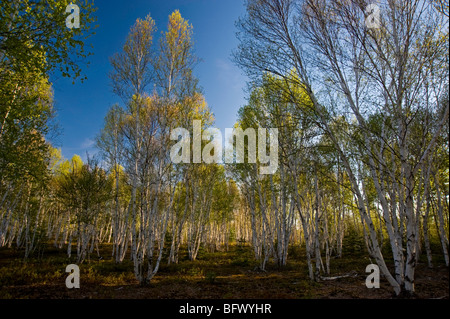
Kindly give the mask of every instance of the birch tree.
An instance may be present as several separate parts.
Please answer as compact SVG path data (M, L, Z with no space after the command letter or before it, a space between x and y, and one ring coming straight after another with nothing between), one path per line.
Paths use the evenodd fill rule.
M148 283L158 270L163 253L166 232L170 221L173 229L172 235L175 240L171 247L170 260L176 261L177 240L182 230L185 216L178 221L174 212L174 200L178 183L182 180L186 181L189 175L187 170L176 168L169 158L170 130L197 116L209 115L205 102L197 87L197 81L191 74L196 59L192 52L192 26L176 11L169 16L168 29L160 38L158 47L155 51L152 45L155 24L149 15L144 21L138 19L130 31L122 53L116 54L111 60L114 70L111 76L114 92L119 95L127 106L122 112L120 118L111 118L110 122L115 124L107 130L106 143L100 142L110 150L109 156L114 165L119 153L122 157L122 164L131 184L131 198L127 207L131 217L131 254L134 264L135 275L142 285ZM153 91L148 90L153 83Z
M268 0L264 1L248 1L247 16L238 22L241 43L235 55L235 60L257 82L261 72L268 72L305 89L312 103L310 108L316 123L331 140L339 154L357 200L357 205L370 239L369 250L396 293L414 294L414 272L416 261L418 211L415 206L415 194L414 187L422 162L436 146L436 140L448 118L448 104L440 108L439 102L448 83L444 78L448 71L448 62L441 59L441 53L449 51L444 41L448 36L440 26L448 23L448 17L441 15L427 2L387 2L379 29L368 29L364 22L364 4L357 2ZM331 126L335 115L348 111L354 116L356 122L347 119L357 133L356 142L377 193L377 199L386 227L393 253L395 273L391 274L382 255L373 219L368 211L360 186L356 166L358 160L344 148ZM433 126L424 129L432 135L430 139L422 143L418 149L412 150L411 129L415 120L414 114L428 108L433 108L442 114L441 120ZM340 94L336 108L327 103L325 92L327 87ZM425 95L427 86L432 83L436 90L430 95ZM297 72L297 78L288 78L291 68ZM406 236L405 253L402 236Z
M89 159L87 164L83 164L80 159L74 159L71 164L71 168L69 172L60 176L58 194L66 206L68 212L75 212L72 221L76 227L77 263L82 263L88 256L97 243L98 220L107 203L110 199L110 195L112 186L104 170L100 168L94 160ZM68 249L71 249L71 242L69 239Z

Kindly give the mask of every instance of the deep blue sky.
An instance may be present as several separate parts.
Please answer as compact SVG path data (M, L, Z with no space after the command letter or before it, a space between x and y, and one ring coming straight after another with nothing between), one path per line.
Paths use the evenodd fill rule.
M245 104L245 95L244 90L246 79L241 72L230 60L232 50L237 47L235 21L245 13L244 0L142 0L96 0L95 5L98 9L96 13L98 27L94 36L89 39L93 46L93 56L89 56L90 66L82 68L88 79L82 83L78 81L72 85L72 79L52 77L55 102L57 110L57 120L63 133L54 141L57 147L61 148L63 156L69 160L75 153L85 159L87 150L90 155L95 154L94 139L102 127L104 118L109 107L115 103L121 103L120 99L113 94L109 84L108 73L111 69L109 57L120 51L130 28L137 18L143 18L150 13L158 29L154 37L159 38L161 33L167 30L168 17L175 9L179 10L183 18L187 19L194 29L195 53L203 61L198 64L194 71L202 87L208 104L215 115L216 125L223 133L225 128L233 126L239 107ZM83 23L82 15L79 23Z

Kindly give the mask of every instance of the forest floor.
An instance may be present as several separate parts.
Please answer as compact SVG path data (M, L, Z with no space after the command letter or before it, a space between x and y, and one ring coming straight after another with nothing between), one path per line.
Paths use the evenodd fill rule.
M308 279L304 250L294 247L289 250L288 264L283 269L269 263L265 272L258 271L253 256L251 247L244 245L230 245L229 251L219 251L211 253L201 249L196 261L188 261L186 250L180 250L180 263L168 265L162 261L160 269L148 286L140 286L135 279L133 272L133 264L128 259L120 264L115 264L111 257L111 245L103 245L100 250L101 260L94 251L90 258L80 265L80 289L68 289L65 285L66 276L65 267L75 260L66 258L65 249L59 250L50 246L45 250L42 258L33 258L23 261L23 252L12 249L0 248L0 299L20 298L43 299L109 299L113 298L140 299L209 299L335 299L384 299L395 298L388 282L382 276L379 289L368 289L365 285L366 276L365 269L368 264L372 263L365 252L346 246L342 258L332 258L330 264L330 276L336 276L352 273L351 277L313 282ZM430 298L449 299L449 270L437 255L432 269L428 268L423 255L416 269L416 298L426 299Z

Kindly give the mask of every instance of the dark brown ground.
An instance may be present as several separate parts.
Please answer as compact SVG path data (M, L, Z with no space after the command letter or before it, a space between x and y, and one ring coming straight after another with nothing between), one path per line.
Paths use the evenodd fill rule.
M386 299L393 298L393 292L387 281L382 277L380 289L368 289L365 285L366 274L365 267L371 262L364 252L346 249L343 258L331 260L331 277L354 272L355 276L328 281L312 282L308 280L304 252L299 249L291 249L287 266L282 269L270 264L266 272L256 271L250 246L233 246L226 252L209 253L201 250L197 261L188 261L183 250L180 263L176 265L169 265L162 263L160 270L149 285L145 287L139 286L134 277L132 264L128 259L117 266L110 258L111 247L104 246L101 252L104 259L98 260L96 253L87 261L80 265L81 289L68 289L65 285L65 268L67 264L75 262L65 257L65 250L47 249L42 259L31 259L26 262L22 260L22 252L4 248L0 248L0 298L65 299L112 299L160 299L284 299ZM425 261L421 261L416 268L416 294L414 298L427 299L432 298L449 299L449 269L436 257L434 268L427 268Z

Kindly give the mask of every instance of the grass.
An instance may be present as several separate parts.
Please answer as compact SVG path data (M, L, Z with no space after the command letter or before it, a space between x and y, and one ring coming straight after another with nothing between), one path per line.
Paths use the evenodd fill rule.
M143 287L138 284L133 273L133 263L127 258L120 264L115 263L110 255L111 246L106 244L101 247L100 253L103 258L99 260L95 255L80 265L80 289L69 289L65 287L65 267L70 263L75 263L75 257L68 259L64 249L60 250L48 245L42 258L33 258L23 261L23 252L12 249L0 248L0 298L162 298L204 298L227 299L256 298L263 299L286 298L392 298L392 291L388 283L382 278L380 289L370 290L365 287L365 267L371 262L362 248L363 243L346 242L343 251L343 258L331 258L331 277L353 271L358 273L357 278L346 278L330 281L314 282L309 280L304 249L297 246L291 246L289 250L288 264L282 269L272 262L267 263L266 272L256 271L257 262L254 260L252 248L247 245L231 245L228 251L209 252L201 248L195 261L188 260L186 248L182 246L178 264L169 264L163 259L159 271L148 286ZM426 261L419 264L416 277L418 295L422 298L448 296L448 270L436 257L434 270L427 270Z

